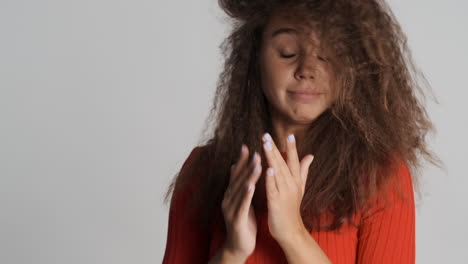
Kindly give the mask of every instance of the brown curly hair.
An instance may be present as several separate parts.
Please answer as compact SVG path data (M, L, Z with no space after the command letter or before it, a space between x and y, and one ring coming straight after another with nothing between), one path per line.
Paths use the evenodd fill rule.
M310 230L322 228L329 230L338 229L358 211L364 209L372 194L383 189L398 165L402 163L410 169L414 186L418 193L418 176L422 157L438 167L444 166L437 156L428 149L425 137L427 133L435 130L423 106L425 96L423 88L430 88L422 73L414 66L405 35L388 6L383 1L371 0L219 0L219 5L231 19L233 29L221 46L225 58L224 69L219 77L215 97L204 133L214 126L214 134L209 136L197 155L176 175L165 196L166 203L171 191L173 197L187 184L196 180L200 183L193 191L193 208L199 212L199 224L208 227L220 211L222 198L229 182L229 168L238 158L241 144L245 143L251 149L250 154L256 151L264 157L261 139L262 134L269 131L276 141L267 102L260 86L258 59L262 33L271 16L278 10L287 11L293 19L318 33L327 50L335 78L334 82L335 100L310 126L303 142L298 148L300 158L310 152L316 157L310 168L301 210L305 226ZM333 215L333 223L326 227L316 226L314 220L326 211ZM255 210L262 210L267 206L255 195L252 202ZM193 175L199 175L203 177L195 180ZM262 177L258 184L264 184Z

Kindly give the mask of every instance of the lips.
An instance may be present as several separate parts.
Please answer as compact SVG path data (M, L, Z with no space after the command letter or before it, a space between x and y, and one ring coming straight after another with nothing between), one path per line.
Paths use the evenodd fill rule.
M309 103L315 101L319 99L323 93L318 91L308 89L306 90L302 89L300 90L296 90L288 91L290 98L296 101L304 103Z
M292 90L287 92L299 95L318 95L323 93L318 91L312 90Z

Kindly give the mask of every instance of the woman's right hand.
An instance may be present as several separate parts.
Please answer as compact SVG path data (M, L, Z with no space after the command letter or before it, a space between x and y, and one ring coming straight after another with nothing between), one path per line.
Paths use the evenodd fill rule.
M223 249L229 252L229 254L245 260L251 255L255 248L257 231L257 226L254 211L251 203L255 188L255 185L261 174L261 161L259 153L255 152L251 161L248 161L249 153L248 147L242 144L242 150L239 160L231 166L229 187L226 189L222 203L222 209L227 232L226 240Z

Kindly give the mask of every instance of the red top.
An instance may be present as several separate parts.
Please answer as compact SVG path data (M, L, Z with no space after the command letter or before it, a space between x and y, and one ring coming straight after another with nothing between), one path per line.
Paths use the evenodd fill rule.
M389 202L385 208L382 203L376 203L367 213L355 213L355 222L361 224L359 228L346 224L338 231L313 231L311 235L328 257L333 264L369 263L390 264L390 263L409 264L415 264L415 208L412 181L410 173L406 164L402 163L397 172L395 179L401 182L403 193L407 197L406 201L398 198L396 192L391 191L386 194ZM186 212L185 208L189 191L189 187L172 200L169 214L167 239L165 252L163 260L163 264L207 263L217 252L225 240L220 228L225 224L219 221L212 227L211 234L203 233L198 227L193 225L194 214ZM245 263L250 264L267 263L271 264L288 263L280 246L271 236L269 232L267 212L255 212L258 227L258 231L255 249ZM196 147L192 151L183 166L198 153L201 147ZM322 219L332 219L324 214Z

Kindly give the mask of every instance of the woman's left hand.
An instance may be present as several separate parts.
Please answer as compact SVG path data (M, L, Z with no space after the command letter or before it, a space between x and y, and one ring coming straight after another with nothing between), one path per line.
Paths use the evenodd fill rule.
M266 172L266 191L268 210L268 218L269 230L272 237L280 243L284 242L286 243L305 230L300 211L301 202L303 197L310 164L312 163L314 156L310 154L305 156L300 162L299 160L294 135L290 135L287 140L286 162L270 136L267 132L263 137L263 145L268 165Z

